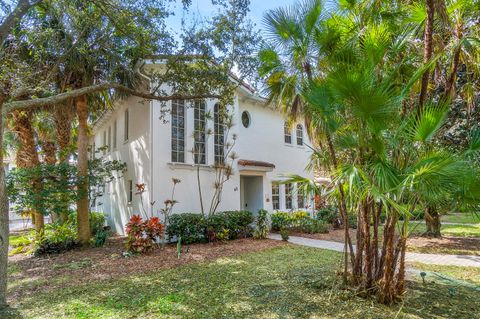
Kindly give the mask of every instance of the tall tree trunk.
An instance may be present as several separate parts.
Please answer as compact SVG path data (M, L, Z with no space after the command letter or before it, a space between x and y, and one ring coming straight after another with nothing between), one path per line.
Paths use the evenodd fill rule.
M426 11L427 15L425 24L424 37L424 63L428 63L432 57L433 47L433 31L435 0L426 0ZM421 108L424 104L427 97L428 88L429 80L429 73L428 69L422 76L421 90L419 100L419 105Z
M78 156L77 163L79 184L78 185L78 190L79 196L77 202L77 211L78 239L81 244L88 244L90 237L89 212L88 187L88 111L87 96L81 96L75 99L76 110L79 124L77 146Z
M72 122L75 115L75 111L73 107L73 100L69 100L63 105L56 105L53 109L53 114L55 129L55 134L57 138L58 150L58 162L61 164L67 164L71 153L71 148L70 150L72 135ZM60 218L62 222L66 222L68 218L69 202L68 195L62 195L61 202L62 200L62 211L60 214ZM64 180L68 179L68 176L60 176L60 178Z
M461 47L460 45L455 49L454 53L451 70L451 73L447 81L444 94L446 99L450 99L454 97L455 91L455 85L456 77L458 69L459 62L460 62ZM458 41L462 38L462 24L457 22L455 34Z
M0 172L0 310L7 307L6 295L7 293L7 275L8 257L9 235L9 205L5 182L5 171L3 165L3 152L0 151L0 163L1 167ZM3 149L4 118L1 112L0 113L0 145ZM3 98L0 97L0 111L2 110Z
M32 123L32 119L33 115L31 111L14 111L12 115L14 122L12 130L17 136L20 142L19 146L16 153L16 164L18 168L31 168L38 167L40 164ZM34 223L37 236L41 236L44 228L44 219L41 194L42 192L42 186L41 181L37 180L32 181L35 191L37 207L32 207L33 211Z
M427 207L425 216L426 228L426 234L427 236L431 236L437 238L441 237L441 228L440 215L436 209L435 207Z

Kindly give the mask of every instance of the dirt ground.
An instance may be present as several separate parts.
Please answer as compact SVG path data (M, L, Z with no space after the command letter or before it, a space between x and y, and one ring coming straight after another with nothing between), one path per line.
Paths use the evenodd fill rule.
M475 255L480 256L480 238L456 237L444 236L441 238L432 238L413 235L408 238L408 243L407 250L412 251L426 253L451 254L458 254ZM289 234L292 236L298 236L315 239L335 241L338 242L343 242L344 236L344 230L340 229L332 230L325 234L312 234L293 232ZM356 234L356 230L350 229L350 236L355 244Z
M177 249L176 244L167 245L163 248L158 248L149 254L127 257L123 257L125 237L111 237L104 247L75 250L60 254L39 258L31 256L26 256L21 254L9 257L9 267L12 271L9 280L14 283L10 293L10 299L31 294L35 292L75 285L82 282L103 280L131 275L142 274L151 271L173 267L189 263L207 261L249 252L253 252L286 244L280 241L268 240L240 239L224 243L204 244L195 244L182 247L182 253L180 258L177 257ZM25 285L16 283L29 282L31 283ZM32 279L38 284L32 284ZM66 280L57 280L64 277Z

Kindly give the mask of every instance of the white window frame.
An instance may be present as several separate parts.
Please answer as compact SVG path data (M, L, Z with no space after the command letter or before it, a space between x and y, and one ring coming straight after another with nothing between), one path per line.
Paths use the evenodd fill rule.
M286 120L284 123L284 143L287 144L292 144L292 136L289 125L288 124Z
M172 100L171 111L171 161L178 163L185 163L185 127L186 115L185 100ZM183 120L183 124L181 125L178 124L181 117ZM181 107L182 115L178 115L178 111ZM176 132L178 137L174 138L174 132ZM183 131L183 135L179 134L182 129ZM181 146L182 150L178 150ZM176 149L174 151L174 145Z

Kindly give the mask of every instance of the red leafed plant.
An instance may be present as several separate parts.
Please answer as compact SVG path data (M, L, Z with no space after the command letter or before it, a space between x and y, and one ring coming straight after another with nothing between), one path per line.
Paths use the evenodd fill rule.
M160 221L158 217L152 217L144 221L142 219L139 215L134 215L126 225L127 239L125 243L126 244L126 248L129 252L138 253L146 253L150 251L153 247L155 243L157 238L162 236L163 232L164 226Z

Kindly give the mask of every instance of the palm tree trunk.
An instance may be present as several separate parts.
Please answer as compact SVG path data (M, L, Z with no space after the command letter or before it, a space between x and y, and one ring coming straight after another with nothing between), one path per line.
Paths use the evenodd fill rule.
M440 215L436 209L435 207L427 207L425 217L426 226L427 230L426 231L426 235L431 236L435 238L437 238L441 237L441 228Z
M12 113L12 116L14 120L14 125L12 129L18 137L20 144L16 153L16 164L18 168L31 168L38 167L40 164L32 123L32 119L33 115L31 111L17 111ZM33 208L32 219L34 223L37 236L41 236L44 228L44 219L41 194L42 192L42 183L38 180L32 180L35 192L37 206Z
M428 63L432 57L433 47L433 34L434 12L434 6L435 8L434 0L426 0L426 9L427 15L425 24L424 39L424 63ZM424 104L427 97L428 86L429 82L429 72L430 71L426 70L422 77L421 90L419 100L419 105L421 108Z
M445 93L445 98L447 99L451 99L455 92L455 86L456 76L460 59L461 50L461 46L459 45L455 50L453 59L452 64L451 73L448 80L446 84ZM462 36L462 26L459 22L456 26L456 37L460 42L460 40Z
M57 139L58 149L58 161L61 165L67 163L71 152L70 148L72 136L72 123L75 113L73 107L73 101L69 101L64 105L58 105L53 107L53 114L55 129L55 134ZM62 195L61 201L62 207L62 211L60 214L60 219L62 223L66 222L68 218L69 200L67 195ZM69 176L60 176L61 179L65 181Z
M79 242L82 244L88 244L90 237L89 212L88 189L88 105L86 96L81 96L75 99L76 109L79 123L78 132L77 148L78 154L77 164L78 172L78 194L79 194L77 202L77 222L78 228L77 233Z
M0 152L0 162L1 166L0 173L0 310L7 307L6 295L7 293L7 273L8 257L9 235L9 216L8 197L6 192L5 177L5 171L3 165L3 152ZM3 123L4 119L3 115L0 115L0 145L3 145L3 136L4 130ZM0 111L1 111L4 98L0 97Z

